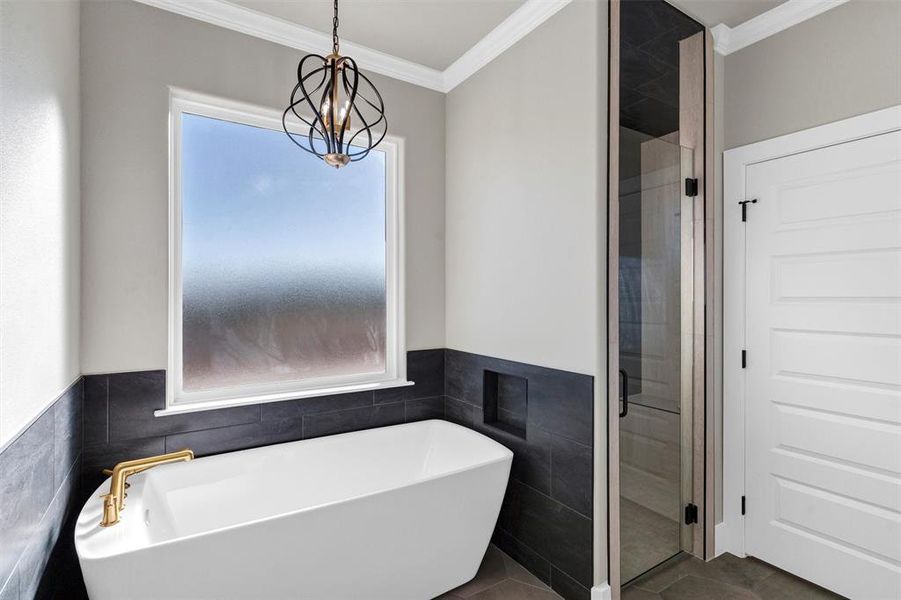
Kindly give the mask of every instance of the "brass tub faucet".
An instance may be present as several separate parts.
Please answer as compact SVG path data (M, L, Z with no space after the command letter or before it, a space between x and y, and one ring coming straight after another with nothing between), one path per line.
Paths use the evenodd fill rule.
M131 460L118 463L111 471L104 470L105 474L111 475L111 481L110 492L102 497L104 502L103 511L103 517L100 525L105 528L114 525L120 521L120 512L124 507L125 492L128 477L156 466L169 463L189 461L194 459L194 452L188 448L179 451L160 455Z

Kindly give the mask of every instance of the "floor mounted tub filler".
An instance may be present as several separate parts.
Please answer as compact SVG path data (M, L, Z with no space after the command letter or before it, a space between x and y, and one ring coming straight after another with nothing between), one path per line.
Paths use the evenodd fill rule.
M509 449L474 431L444 421L433 420L257 448L156 467L132 477L120 523L100 527L108 481L91 496L79 515L75 533L76 549L91 600L186 599L428 600L469 580L475 575L497 520L513 457Z

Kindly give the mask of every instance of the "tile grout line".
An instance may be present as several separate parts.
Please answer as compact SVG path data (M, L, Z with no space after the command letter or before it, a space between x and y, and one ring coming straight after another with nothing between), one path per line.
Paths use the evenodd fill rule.
M509 580L509 577L499 581L483 589L468 596L462 597L466 600L476 596L499 586Z
M569 511L590 521L594 521L592 517L583 514L579 511L556 499L549 495L542 492L533 486L518 479L514 479L522 485L543 496L549 500L559 505Z
M570 573L565 570L560 566L554 563L551 559L546 557L541 553L536 550L527 544L523 542L512 533L498 526L499 528L512 538L519 544L526 548L547 562L550 568L549 575L550 580L554 568L555 568L581 586L585 587L578 578L574 576ZM529 487L534 490L531 486L527 486ZM564 505L560 505L569 508Z
M540 430L551 436L558 437L570 443L575 444L589 450L594 448L592 444L587 444L581 441L575 439L567 435L549 430L536 424L535 427ZM458 398L449 394L445 394L446 397L463 404L474 410L482 410L482 407L469 401Z
M540 587L533 584L517 580L510 576L507 569L507 565L505 562L505 571L508 575L507 579L544 591L553 591L551 587L543 582L541 582L543 587ZM531 575L540 581L535 575L519 562L514 559L501 549L495 545L496 549L507 558L514 562Z
M65 477L62 484L55 490L54 495L48 504L37 523L38 529L44 521L54 503L60 495L60 492L70 477L73 477L76 467L80 467L79 463L81 459L80 453L79 456L70 468ZM30 539L23 549L10 571L10 575L4 585L0 590L5 589L6 584L10 581L21 563L23 558L31 548L33 544L42 540ZM20 573L19 582L19 586L23 585ZM71 483L75 486L79 485L78 480ZM63 535L62 527L58 535ZM56 541L53 542L55 547ZM17 587L17 595L19 590Z
M547 562L549 567L548 578L550 581L550 575L554 566L552 562L541 553L536 550L529 545L520 540L510 532L498 526L499 529L508 535L520 545ZM529 573L533 573L521 563L511 556L512 559L525 568ZM504 551L498 547L502 552Z
M108 374L103 376L105 391L105 407L106 419L105 424L106 436L106 445L110 444L111 435L110 434L110 413L109 390L109 378Z
M548 448L548 497L552 500L560 501L554 498L553 479L553 450L554 446L553 439L551 439Z

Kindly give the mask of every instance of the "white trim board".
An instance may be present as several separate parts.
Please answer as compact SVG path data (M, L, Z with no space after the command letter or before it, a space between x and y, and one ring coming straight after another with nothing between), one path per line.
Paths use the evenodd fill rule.
M606 582L593 586L591 590L590 596L591 600L610 600L612 596L611 591L610 585Z
M342 51L355 59L361 68L436 91L447 93L493 60L568 4L572 0L527 0L525 3L443 71L439 70L342 39ZM325 52L332 46L331 35L301 25L222 0L134 0L141 3L248 35L307 52Z
M134 0L137 2L292 48L307 52L327 52L331 48L332 40L330 35L269 15L222 0ZM443 77L440 71L363 46L342 39L342 50L357 61L360 67L397 79L443 92Z
M741 514L741 497L745 495L746 457L745 408L745 371L741 368L740 359L745 337L745 231L742 225L739 201L746 200L746 170L752 165L855 140L901 130L901 105L900 105L725 151L723 161L724 267L723 287L724 301L723 386L723 522L716 526L716 553L729 552L740 557L745 556L745 539L744 518Z
M527 0L524 4L450 65L442 71L352 42L343 40L343 49L364 69L446 94L474 74L571 2L573 0ZM325 33L223 0L134 0L141 3L248 35L307 52L323 51L331 46L331 37ZM716 52L726 55L741 49L842 4L849 0L789 0L784 3L733 28L721 23L711 28Z
M445 93L450 91L508 49L568 4L572 0L529 0L449 66L442 73Z
M722 55L726 55L746 47L847 2L849 0L789 0L733 28L721 23L711 28L715 44L715 51Z
M728 548L732 547L732 545L727 538L728 532L723 522L715 524L715 547L714 558L726 553Z

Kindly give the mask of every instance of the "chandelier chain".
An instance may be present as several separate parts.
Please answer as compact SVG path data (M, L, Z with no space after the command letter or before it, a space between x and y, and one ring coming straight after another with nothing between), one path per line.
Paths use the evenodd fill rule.
M336 56L339 52L339 48L338 27L339 23L338 14L338 0L334 0L333 32L333 52Z

